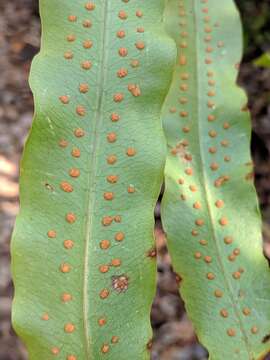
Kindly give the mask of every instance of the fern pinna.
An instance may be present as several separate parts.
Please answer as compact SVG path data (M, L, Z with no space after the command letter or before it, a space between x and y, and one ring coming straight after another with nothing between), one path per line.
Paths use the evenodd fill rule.
M249 152L250 142L250 120L246 108L246 98L242 90L237 87L236 79L241 53L242 38L239 15L232 0L221 1L209 0L168 0L165 17L167 31L175 39L178 49L178 58L170 91L163 109L164 127L168 143L168 153L165 175L166 188L162 206L162 217L175 270L182 276L181 293L186 303L186 308L201 341L208 348L211 359L231 359L244 360L258 359L269 351L270 313L270 279L268 266L262 252L261 237L261 225L256 196L252 180L252 165Z
M67 360L98 359L104 356L109 359L145 359L149 357L148 344L152 336L149 315L155 288L155 262L148 253L153 247L154 207L160 190L166 151L160 118L161 107L168 88L175 58L175 46L162 25L163 0L117 1L98 0L94 2L55 0L40 0L43 30L41 52L34 60L30 81L35 100L35 119L26 146L21 165L21 210L17 220L12 244L13 260L13 272L16 290L13 311L13 324L27 346L30 360L60 359Z

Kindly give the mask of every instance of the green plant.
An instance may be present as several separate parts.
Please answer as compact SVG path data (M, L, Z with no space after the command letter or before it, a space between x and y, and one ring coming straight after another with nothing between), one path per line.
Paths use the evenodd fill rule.
M267 52L263 54L258 58L254 60L254 64L257 66L260 66L265 68L269 68L270 66L270 56L269 52Z
M190 317L203 344L208 348L211 359L258 359L269 350L270 283L269 270L261 249L261 225L255 193L252 180L252 164L249 153L250 133L250 123L246 108L246 99L242 91L235 85L238 66L241 54L241 34L239 17L232 0L221 2L203 0L204 1L170 1L165 16L168 31L178 44L178 63L174 73L172 85L163 110L164 126L168 143L169 153L165 170L166 188L162 206L163 225L168 236L168 244L175 268L183 278L181 290Z
M99 0L94 3L78 0L74 3L61 0L41 0L40 4L43 29L41 52L34 60L30 81L35 100L35 117L31 134L27 142L21 165L21 212L17 219L13 241L13 270L16 289L13 313L13 325L28 347L30 359L50 359L56 355L63 360L97 359L104 354L113 359L126 359L128 352L137 359L148 358L147 344L151 337L149 313L155 290L155 263L152 259L153 247L154 208L161 186L166 148L160 118L161 107L168 88L175 58L175 45L162 28L163 1L149 0L144 4Z
M183 278L182 294L201 340L208 348L212 359L256 359L268 350L269 316L268 294L270 285L268 270L260 246L260 224L255 194L251 180L251 165L248 153L250 127L244 108L245 96L235 85L235 63L239 61L241 36L238 16L231 0L221 4L213 0L167 0L164 14L164 0L113 1L105 0L67 2L63 0L40 0L43 31L41 51L34 61L30 81L35 100L35 117L21 163L21 210L16 222L12 244L14 281L16 290L13 311L13 324L28 347L30 359L47 360L56 357L64 360L120 359L148 359L151 340L149 314L155 288L155 253L153 240L154 208L160 190L166 155L166 146L160 119L161 105L169 151L165 172L166 184L162 215L175 268ZM178 59L175 67L175 42L178 49Z

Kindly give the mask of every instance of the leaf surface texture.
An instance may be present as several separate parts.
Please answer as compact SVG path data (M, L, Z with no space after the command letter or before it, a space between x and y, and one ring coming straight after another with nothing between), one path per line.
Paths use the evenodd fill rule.
M162 205L162 217L174 268L182 276L181 292L186 304L186 308L201 341L208 349L212 360L225 359L250 360L259 358L269 350L268 339L270 318L270 281L268 265L262 251L261 224L256 195L252 179L252 164L250 158L250 120L246 107L246 96L236 84L238 66L242 52L242 36L239 15L232 0L223 1L205 0L168 0L165 17L167 31L176 41L178 49L178 58L171 87L163 109L163 122L168 144L168 154L165 172L166 187Z
M96 359L146 359L150 357L147 345L152 336L149 318L150 308L155 289L155 262L147 254L153 247L153 211L160 189L166 152L160 117L161 105L167 92L175 58L175 46L163 29L162 20L164 1L154 0L130 2L126 1L98 0L94 2L54 0L41 0L42 38L41 52L33 62L30 81L35 100L35 116L32 129L26 145L21 166L21 210L16 222L12 245L13 259L13 272L16 290L13 312L13 324L27 346L31 360L59 359L63 360Z

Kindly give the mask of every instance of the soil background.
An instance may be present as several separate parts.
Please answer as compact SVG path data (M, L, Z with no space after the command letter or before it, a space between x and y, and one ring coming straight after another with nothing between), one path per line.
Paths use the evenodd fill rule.
M10 238L15 216L18 211L18 166L25 139L31 125L33 110L33 100L27 81L32 58L39 51L40 23L38 13L38 0L18 0L12 1L0 0L0 360L23 360L27 359L26 351L12 329L10 321L11 302L13 293L13 287L10 272L10 257L9 250ZM266 256L270 257L270 69L257 68L252 61L270 48L270 0L237 0L243 21L244 30L245 52L240 71L239 82L246 90L249 100L249 105L252 115L253 128L252 141L252 153L255 166L255 181L263 217L264 249ZM197 341L193 328L185 313L184 305L178 294L178 287L167 250L165 238L160 225L159 205L156 207L156 233L158 256L158 281L156 297L153 304L151 317L154 333L154 339L152 353L152 360L192 360L207 359L207 352Z

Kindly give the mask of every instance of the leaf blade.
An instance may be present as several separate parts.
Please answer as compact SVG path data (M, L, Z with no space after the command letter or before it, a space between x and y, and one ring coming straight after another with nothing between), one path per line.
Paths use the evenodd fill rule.
M153 210L161 182L165 151L159 113L169 82L175 50L161 26L163 1L133 4L96 1L94 9L80 0L76 4L53 0L49 2L41 0L40 4L43 29L41 53L34 60L31 75L31 85L34 94L36 112L31 134L27 142L21 166L21 210L16 222L12 243L13 269L16 291L13 309L13 325L28 347L30 359L98 359L105 353L108 358L126 359L128 334L133 341L128 343L128 350L138 358L148 359L147 343L151 336L149 313L154 290L155 264L146 254L153 245ZM159 74L163 63L170 65L167 72ZM162 63L154 61L158 55Z
M178 44L178 61L171 89L165 103L163 114L164 126L168 143L168 153L165 175L166 188L162 206L162 217L174 266L183 278L181 292L200 339L207 346L211 358L253 359L268 351L270 346L262 341L269 329L269 303L266 299L269 292L269 271L262 253L260 221L254 188L250 181L250 159L248 151L250 140L250 123L248 117L240 108L244 106L246 101L242 91L235 86L236 73L234 67L239 61L241 51L241 41L240 20L232 1L218 3L210 0L201 2L191 1L169 1L165 16L168 31ZM264 285L264 290L255 284L259 278Z

